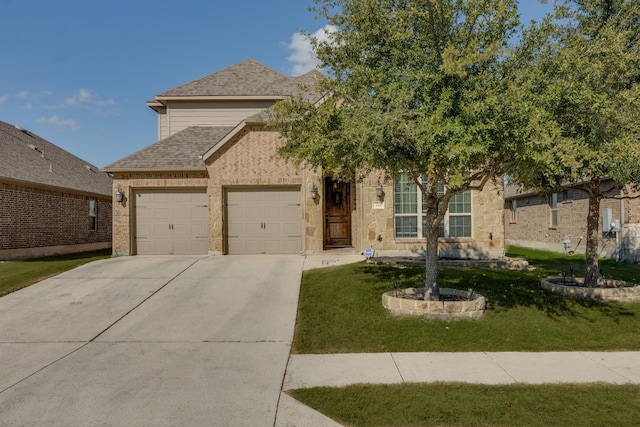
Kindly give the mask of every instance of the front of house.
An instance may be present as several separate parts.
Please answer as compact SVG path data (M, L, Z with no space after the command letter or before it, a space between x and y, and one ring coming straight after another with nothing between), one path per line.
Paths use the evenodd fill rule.
M122 195L122 202L114 203L113 246L114 254L220 254L319 253L339 249L360 253L370 248L378 255L420 255L424 250L422 201L419 189L402 176L395 182L380 180L380 176L369 176L362 181L341 182L314 170L297 167L278 158L277 149L282 141L277 129L267 126L265 110L278 101L306 87L313 87L317 74L312 72L299 77L289 77L250 59L158 95L147 104L158 113L159 141L106 167L105 171L113 173L113 193ZM504 255L504 238L502 186L497 184L480 192L472 191L455 196L441 229L440 256L458 258L495 258ZM313 91L305 90L305 96L318 97Z

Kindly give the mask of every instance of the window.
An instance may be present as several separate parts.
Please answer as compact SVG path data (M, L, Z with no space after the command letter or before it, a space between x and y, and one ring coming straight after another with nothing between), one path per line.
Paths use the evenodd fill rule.
M510 207L511 213L511 221L512 223L516 223L517 221L517 200L512 200L511 203L511 209Z
M97 229L97 201L95 200L90 200L89 203L89 230L92 231L96 231Z
M395 238L411 238L426 237L426 201L423 201L422 192L406 173L402 173L395 183L394 196ZM471 192L467 191L455 195L450 199L448 212L440 226L439 237L451 238L466 237L471 237ZM439 184L439 194L444 194L444 186ZM420 212L417 211L420 205Z
M550 214L550 227L557 227L558 225L558 194L554 193L550 196L549 200Z
M562 200L566 202L569 202L574 200L574 192L571 190L564 190L562 193Z

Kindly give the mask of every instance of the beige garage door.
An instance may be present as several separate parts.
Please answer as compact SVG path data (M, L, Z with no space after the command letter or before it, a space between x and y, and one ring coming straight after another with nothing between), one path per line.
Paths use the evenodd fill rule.
M208 219L207 196L205 191L183 191L161 192L140 190L135 193L135 227L136 231L135 240L138 255L166 254L208 254L208 247L207 218Z
M299 253L302 249L300 189L281 189L231 189L227 191L226 211L228 252L232 254L256 254Z

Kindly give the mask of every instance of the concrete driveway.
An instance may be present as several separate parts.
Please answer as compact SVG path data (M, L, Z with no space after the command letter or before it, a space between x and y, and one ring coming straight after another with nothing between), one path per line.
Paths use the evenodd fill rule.
M0 425L95 426L273 426L294 328L300 279L305 258L301 256L275 256L167 257L122 257L92 263L6 296L0 299Z

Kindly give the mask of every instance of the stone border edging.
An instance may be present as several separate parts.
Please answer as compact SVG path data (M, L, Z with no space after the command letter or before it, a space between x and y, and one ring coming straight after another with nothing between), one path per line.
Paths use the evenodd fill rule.
M621 303L630 302L640 302L640 285L628 286L627 282L612 280L607 282L620 285L620 287L598 287L592 288L551 282L551 280L557 280L561 282L562 278L547 278L541 280L541 288L566 296L577 298L588 298L601 300L607 302L617 302Z
M423 317L428 320L436 319L441 320L477 319L483 316L486 305L486 298L476 293L446 288L439 288L440 295L455 295L464 298L473 298L466 301L428 301L417 299L402 298L401 296L396 296L397 292L407 295L424 292L424 288L407 288L396 291L391 291L387 292L382 295L382 304L393 316L404 316Z

